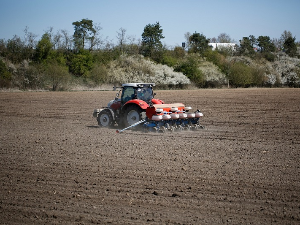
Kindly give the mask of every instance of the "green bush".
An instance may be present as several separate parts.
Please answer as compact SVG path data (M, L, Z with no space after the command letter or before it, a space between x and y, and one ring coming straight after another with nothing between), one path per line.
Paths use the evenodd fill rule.
M252 86L261 87L265 85L266 81L265 73L263 68L249 66L241 62L237 62L229 65L228 79L230 80L230 84L235 87L248 87Z
M221 54L217 51L212 51L211 49L207 49L209 50L205 51L203 55L207 61L211 62L216 65L220 69L222 73L227 74L228 72L228 68L229 66L227 61L226 60L225 56Z
M92 69L93 63L93 58L91 54L88 50L84 50L83 49L78 52L78 53L70 55L69 68L70 72L76 76L80 76L87 75L88 71Z
M67 89L67 87L71 79L71 76L68 71L68 67L60 64L55 60L51 60L47 65L45 69L45 79L47 84L51 85L51 89L54 91Z
M93 58L93 62L102 64L106 66L112 61L118 59L121 55L121 51L117 48L115 48L111 50L98 50L92 53Z
M186 59L184 60L175 67L174 71L179 72L181 72L189 78L196 86L201 87L203 86L204 82L204 76L201 70L199 70L198 65L197 57L193 55L191 55Z
M175 50L170 50L164 49L161 62L159 63L166 65L170 67L175 67L179 60L183 59L185 55L185 52L183 48L178 46L173 49Z
M262 53L263 57L267 60L271 62L274 62L275 60L275 55L273 53L269 52L266 52Z
M53 50L52 49L53 46L51 42L51 38L49 34L45 33L42 37L40 41L38 43L36 49L34 58L36 62L40 63L47 59Z
M164 55L162 60L162 64L166 65L170 67L174 67L177 63L177 59L173 57L168 55Z
M29 65L31 66L25 65L21 65L13 75L13 84L14 86L24 90L31 89L43 89L44 87L44 81L43 70L44 70L42 65Z
M174 53L174 57L178 58L176 59L184 58L185 54L186 54L184 49L181 47L177 47L179 46L175 47L173 51Z
M8 70L4 62L0 59L0 88L9 88L11 85L12 75Z
M264 69L260 68L255 68L251 67L252 79L252 86L261 87L265 85L266 81L265 73Z
M252 72L250 67L241 62L237 62L232 65L231 64L230 70L228 76L231 85L232 85L236 87L249 87L252 83Z
M203 55L206 59L206 60L211 62L218 66L220 63L220 53L216 52L218 51L214 51L210 49L206 51L205 51Z
M4 57L14 63L18 63L22 62L23 59L24 61L24 54L23 56L24 48L24 43L21 39L21 38L15 35L13 38L8 40L6 44L6 49L2 49L5 51L0 53L2 54L1 55L6 56Z
M99 85L107 82L108 80L108 75L106 67L102 64L96 64L89 73L88 75L88 79L90 79L93 83L95 85Z

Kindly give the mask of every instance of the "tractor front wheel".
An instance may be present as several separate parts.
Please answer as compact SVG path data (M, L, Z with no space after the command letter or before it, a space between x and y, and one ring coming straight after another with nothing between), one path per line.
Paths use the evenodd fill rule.
M99 126L102 127L111 127L113 122L113 119L110 111L106 109L102 110L99 114L97 119L98 121Z
M135 105L131 105L125 110L124 117L124 121L125 127L131 126L133 124L143 119L144 119L145 116L143 115L144 113L142 112L144 112L139 106Z

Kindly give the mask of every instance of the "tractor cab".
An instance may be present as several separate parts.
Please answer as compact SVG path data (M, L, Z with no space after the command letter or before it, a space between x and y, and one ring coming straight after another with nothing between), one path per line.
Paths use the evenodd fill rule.
M148 104L149 105L153 103L156 104L157 100L153 98L155 94L154 95L152 87L156 85L152 83L125 83L127 84L122 84L121 90L117 93L115 99L109 102L108 104L108 108L112 108L113 110L117 110L121 108L127 104L128 103L133 103L138 104L142 101ZM159 100L160 101L159 103L163 102Z
M135 99L143 100L144 101L149 104L153 98L154 96L152 86L153 88L154 84L148 83L128 83L122 85L123 89L121 97L121 104L123 105L129 101Z

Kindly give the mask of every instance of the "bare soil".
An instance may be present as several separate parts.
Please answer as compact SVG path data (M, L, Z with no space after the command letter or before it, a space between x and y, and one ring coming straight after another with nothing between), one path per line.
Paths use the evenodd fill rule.
M168 103L180 102L202 110L204 130L162 134L131 131L117 134L115 129L99 128L96 120L92 116L93 110L107 104L116 94L111 91L77 92L38 92L0 93L0 224L300 224L300 89L217 89L211 90L157 91L157 97Z

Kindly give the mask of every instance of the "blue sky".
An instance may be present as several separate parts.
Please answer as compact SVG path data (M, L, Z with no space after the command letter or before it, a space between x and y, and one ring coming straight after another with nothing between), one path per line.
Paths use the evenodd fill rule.
M162 42L170 47L181 45L185 41L184 34L188 32L192 33L196 31L203 34L208 38L216 37L221 33L226 33L237 42L243 37L251 35L257 37L261 35L266 36L270 36L271 39L280 37L284 30L291 31L296 40L300 42L300 0L216 0L212 1L204 0L150 0L146 1L142 0L0 0L0 39L11 39L15 35L24 38L24 30L26 26L30 29L28 31L38 35L37 40L52 26L55 34L58 30L64 29L68 31L71 36L75 32L71 22L79 21L84 18L88 18L102 27L101 34L102 38L116 43L117 32L121 28L126 29L126 35L141 39L144 27L148 24L160 23L165 37Z

